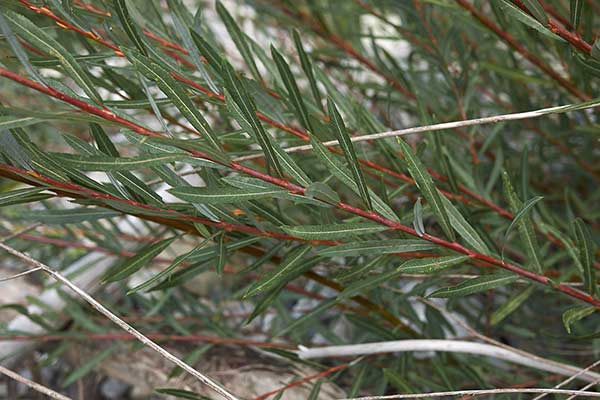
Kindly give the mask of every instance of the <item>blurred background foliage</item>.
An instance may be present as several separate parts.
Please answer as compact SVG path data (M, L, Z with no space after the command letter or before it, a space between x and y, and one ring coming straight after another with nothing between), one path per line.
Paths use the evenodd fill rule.
M257 374L265 365L274 368L274 384L233 391L248 399L270 392L292 396L285 383L305 380L298 398L332 398L510 386L553 387L562 376L479 356L444 353L410 353L303 361L292 352L298 344L309 347L407 339L480 339L475 333L546 358L583 367L599 357L600 300L595 277L600 214L598 120L596 105L600 72L600 5L592 0L491 0L393 0L157 1L1 0L0 80L0 211L3 236L27 229L5 243L73 277L92 275L84 284L105 305L203 371L246 368L241 374ZM138 357L150 357L91 309L58 288L56 304L45 304L41 293L57 289L53 281L38 273L3 283L1 340L18 337L20 345L0 347L0 356L63 392L95 398L214 395L179 379L181 371L153 364L164 375L150 377L144 390L135 374ZM419 126L593 101L584 109L523 120L351 143L349 137ZM23 270L22 262L3 254L1 268L5 277ZM119 357L131 365L131 376L110 366ZM310 143L314 148L287 154L281 149ZM34 321L35 328L22 330L17 318ZM10 395L28 398L28 393L7 386ZM110 379L126 383L111 393ZM328 148L320 143L337 139L341 145ZM35 353L21 343L39 344ZM506 263L520 270L506 273ZM448 263L436 268L440 256ZM576 380L564 387L580 387Z

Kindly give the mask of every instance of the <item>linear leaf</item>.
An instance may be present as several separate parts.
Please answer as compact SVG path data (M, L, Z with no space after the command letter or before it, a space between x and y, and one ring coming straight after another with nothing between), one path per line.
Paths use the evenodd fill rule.
M82 365L79 365L77 369L68 374L61 383L61 386L65 388L69 386L87 375L95 369L102 361L108 357L118 349L120 343L114 343L113 345L99 352L85 361Z
M216 1L216 9L235 45L242 56L246 64L250 70L255 80L260 82L262 79L255 62L249 47L244 33L230 14L220 1Z
M134 157L128 157L92 156L88 156L71 154L53 153L52 155L54 159L76 169L84 171L124 171L161 165L189 158L189 155L183 154L146 154Z
M80 208L30 211L21 215L22 217L29 220L33 220L47 224L57 224L78 223L87 221L91 221L108 218L113 218L121 215L119 212L99 207L82 207Z
M560 41L565 41L559 36L554 34L541 23L537 20L516 6L512 4L509 0L498 0L501 8L508 16L512 17L522 23L548 37Z
M302 258L313 248L309 245L300 245L289 252L280 263L259 280L251 285L246 292L243 297L248 298L266 290L281 286L290 281L303 272L307 267L309 268L314 265L314 258L306 262L302 262Z
M270 198L278 194L287 193L285 189L277 188L248 188L242 189L230 187L220 188L213 188L184 186L170 189L169 192L175 196L183 200L195 203L214 204L236 203L236 202L266 198Z
M423 213L420 195L415 202L413 209L413 226L418 236L421 237L426 233L425 230L423 220Z
M574 306L565 311L562 316L563 324L568 333L571 334L571 326L576 322L598 311L597 307L591 306Z
M350 235L362 235L376 233L389 229L388 227L370 223L346 223L342 224L322 225L285 226L280 227L287 233L307 240L323 240L347 238Z
M27 198L31 197L32 195L36 195L45 190L45 188L27 188L23 189L19 189L7 192L0 193L0 207L3 207L9 205L17 204L21 202L27 202Z
M546 24L548 21L548 17L544 9L538 1L539 0L523 0L523 2L527 8L537 20L543 24Z
M295 79L291 71L289 66L281 54L271 45L271 51L272 57L276 64L280 76L287 91L295 113L303 128L309 133L313 132L313 127L307 110Z
M102 104L102 98L97 94L91 79L88 74L75 59L68 50L28 19L23 16L8 10L3 10L5 18L9 20L15 32L24 39L42 51L51 55L58 59L70 78L74 80L95 103Z
M543 268L538 252L538 245L532 221L527 212L539 199L535 202L529 201L530 206L525 209L517 195L513 187L507 172L503 170L502 177L504 192L506 198L509 204L509 207L512 213L515 214L515 220L518 214L519 217L517 224L521 240L522 241L528 255L529 261L533 268L537 272L541 272ZM510 224L509 229L512 227L513 223Z
M257 302L253 311L244 322L244 324L248 324L265 311L269 307L273 304L279 295L284 286L285 285L280 286L270 290L262 299Z
M338 298L332 298L327 300L322 301L319 305L311 310L300 317L296 319L279 332L278 332L276 336L284 336L297 329L304 324L309 321L317 317L336 305L338 302Z
M420 191L428 202L431 209L437 217L438 223L448 238L455 241L455 236L451 226L448 214L441 199L441 195L435 186L431 177L422 163L417 157L410 146L403 140L399 138L398 142L404 155L408 168L410 174L415 181Z
M40 122L44 122L44 119L32 117L3 116L0 116L0 130L16 128L20 127L20 128L40 123Z
M383 272L364 278L359 279L353 283L347 286L343 291L338 294L337 299L340 301L352 297L369 290L385 282L388 282L395 278L398 275L402 273L396 268Z
M316 155L327 165L328 171L350 188L356 193L360 195L358 187L355 183L350 172L336 156L327 150L327 148L312 135L310 137L310 142ZM398 218L391 208L378 196L370 189L368 189L369 195L373 203L373 206L376 211L388 219L394 221L398 221Z
M515 215L504 236L507 237L511 230L527 213L535 204L543 199L543 196L536 196L536 197L529 199L521 208Z
M368 255L379 254L384 254L430 250L437 248L433 244L422 240L400 239L394 240L373 240L358 242L348 243L336 246L326 248L318 252L320 256L326 257Z
M115 8L118 17L127 35L141 53L146 56L148 55L145 45L139 33L139 32L130 15L127 6L127 0L113 0L113 4Z
M177 237L175 236L148 245L139 250L136 255L113 267L108 271L103 279L104 283L119 281L131 275L139 270L147 264L154 258L167 248Z
M570 20L573 26L575 31L577 31L581 21L581 17L584 3L584 0L570 0Z
M233 115L237 117L236 119L244 129L248 130L249 135L253 133L264 153L269 166L272 166L278 175L283 175L280 164L273 147L273 139L269 136L256 116L257 109L253 99L248 93L242 80L237 77L231 65L226 63L223 65L224 79L226 90L226 102ZM234 102L227 102L227 98L231 98Z
M349 282L354 281L360 278L373 269L379 266L383 262L390 258L387 256L383 255L375 258L367 263L359 262L354 265L351 269L343 271L340 273L335 275L335 280L339 282Z
M531 295L534 292L535 288L534 286L529 286L508 299L503 303L501 307L496 310L490 317L490 324L495 325L503 320L521 306Z
M442 195L442 201L448 214L451 225L459 235L461 237L477 251L483 254L489 255L490 253L489 249L483 240L477 232L466 220L457 208L451 203L449 199Z
M139 291L146 290L150 288L156 283L160 280L167 277L179 266L185 262L190 262L209 242L209 241L213 239L214 235L205 239L192 250L184 254L177 256L174 260L169 266L158 273L146 281L131 289L127 293L128 295Z
M593 241L590 230L580 218L576 218L573 223L573 229L575 233L579 250L579 256L583 270L583 281L585 290L593 296L595 296L597 291L596 282L596 274L594 264L595 244Z
M511 283L518 279L517 275L500 273L498 274L487 275L475 278L469 279L455 286L440 289L430 293L427 297L447 298L460 297L466 296Z
M302 68L309 82L312 94L315 101L319 108L322 108L321 97L314 74L312 63L311 59L305 51L298 31L295 28L293 31L293 37L296 49L300 58Z
M328 96L328 112L334 127L334 131L346 158L347 163L353 175L355 184L358 188L361 197L370 211L373 208L365 178L360 168L360 165L354 149L353 144L347 131L342 118L334 103L332 98Z
M225 233L224 231L218 236L217 245L217 250L216 271L219 276L221 276L224 270L227 254L227 249L225 245Z
M446 257L418 259L409 260L402 264L397 268L401 273L422 274L428 274L437 272L444 269L464 262L470 258L467 256L446 256Z
M212 130L209 124L195 106L181 84L174 79L166 69L150 60L150 59L135 51L126 51L127 58L131 61L136 69L147 78L155 82L158 86L173 103L182 114L188 121L212 146L216 150L221 151L222 149L218 138Z

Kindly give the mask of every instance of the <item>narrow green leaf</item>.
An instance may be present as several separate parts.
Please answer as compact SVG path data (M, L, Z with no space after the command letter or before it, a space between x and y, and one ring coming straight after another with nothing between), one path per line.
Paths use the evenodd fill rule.
M542 222L540 225L543 233L549 233L556 238L562 243L569 254L579 272L583 275L584 271L583 265L580 259L579 248L575 245L573 240L559 230L548 224Z
M262 299L257 302L254 309L245 321L244 324L248 324L270 307L274 303L278 296L281 291L285 285L280 285L280 286L270 290Z
M470 245L477 251L483 254L489 255L491 252L481 237L477 232L466 220L457 208L451 203L449 199L442 195L442 201L449 217L450 222L455 231Z
M507 172L503 170L502 177L504 193L509 205L511 212L515 215L515 219L519 218L516 223L518 227L521 240L528 255L528 260L535 272L542 272L543 268L538 252L538 245L532 220L526 212L542 198L536 197L532 199L524 206L522 204L513 187ZM514 222L514 220L507 231L507 235Z
M597 291L595 265L594 267L595 244L593 240L589 229L582 219L576 218L573 224L573 229L575 233L579 250L579 256L583 270L583 281L585 290L593 296L595 296Z
M224 231L218 236L217 245L218 253L217 251L216 269L217 275L221 276L223 273L225 265L227 255L225 243L225 233Z
M347 238L350 235L362 235L375 233L384 231L390 228L387 227L371 223L343 223L345 224L321 225L286 226L280 227L288 234L307 240L326 240Z
M40 50L58 59L65 70L68 76L74 80L95 103L102 104L102 98L97 94L91 79L87 72L81 66L71 54L68 50L28 19L21 15L8 10L3 10L4 15L11 24L15 32L22 38Z
M266 290L281 286L292 280L301 273L305 268L314 266L314 262L302 262L302 258L313 248L309 245L300 245L288 253L280 263L259 280L251 285L242 298L248 298Z
M198 256L198 253L203 252L206 257L210 256L210 251L203 250L206 245L213 239L215 235L207 237L192 250L187 253L177 256L173 262L169 266L146 281L131 289L127 293L128 295L150 288L160 280L167 277L179 266L183 263L192 261L196 262L202 261L202 259L194 261L194 258Z
M336 136L344 153L348 165L353 175L355 184L358 188L361 197L369 210L373 209L372 203L369 194L367 185L352 143L341 116L334 103L332 98L328 97L328 112L332 122Z
M218 51L209 43L197 32L193 29L190 29L190 33L193 41L201 54L205 57L211 67L218 72L221 72L221 67L223 63L222 58Z
M254 58L247 43L245 35L236 22L219 0L216 3L216 9L225 26L237 48L251 72L252 76L259 82L261 82L262 78L255 63Z
M144 43L135 24L134 23L129 13L127 6L127 0L113 0L113 4L115 8L118 17L129 39L133 42L136 47L143 55L147 56L148 54Z
M331 298L320 302L318 306L314 308L300 317L296 319L279 332L278 332L276 336L284 336L297 329L309 321L317 317L336 305L338 302L338 298Z
M382 240L373 240L348 243L336 246L326 248L318 252L319 256L327 257L368 255L397 253L419 251L425 251L434 249L437 247L431 243L421 240L402 239Z
M278 175L283 175L280 164L273 147L273 139L269 136L256 116L257 109L253 99L248 93L242 80L237 77L231 65L226 63L223 65L224 79L226 89L226 101L229 109L243 128L248 131L249 134L253 134L265 154L268 165L272 167ZM228 101L229 98L234 101Z
M512 4L509 0L498 0L501 8L508 16L512 17L522 23L548 37L560 41L565 41L559 36L554 34L541 23L537 20L516 6Z
M408 166L409 172L422 194L428 202L431 209L437 217L438 223L446 235L451 240L455 240L454 232L452 229L448 215L441 198L442 197L435 186L431 177L428 173L425 167L417 157L410 146L400 138L398 140Z
M448 298L462 297L484 291L511 283L518 279L516 275L500 273L500 274L487 275L475 278L469 279L455 286L440 289L433 292L426 297Z
M316 155L325 163L328 168L328 171L356 193L360 195L359 189L352 177L351 173L336 156L327 150L327 148L312 135L310 137L310 142ZM399 221L399 219L390 207L378 196L369 188L368 192L373 204L374 209L383 216L393 221Z
M389 257L384 255L385 256L379 256L367 263L359 262L350 269L335 275L334 279L339 282L352 282L357 280L361 278L365 275L370 271L374 269L380 265L385 261L389 259Z
M113 267L108 271L103 279L104 283L119 281L129 276L138 271L168 247L177 237L175 236L148 245L139 250L136 255Z
M400 273L421 274L429 274L437 272L452 266L454 266L462 263L469 259L469 256L446 256L446 257L415 259L407 261L400 265L397 269Z
M365 277L357 280L353 283L347 286L343 291L338 294L337 299L340 301L344 300L365 292L383 283L390 281L400 274L402 273L396 268L390 270Z
M295 113L303 128L309 133L313 132L313 128L310 119L309 115L298 87L295 79L287 63L281 54L271 45L271 51L272 57L276 64L278 70L291 102Z
M96 354L88 359L81 365L66 376L60 385L64 388L68 387L84 377L94 370L101 362L110 356L114 352L119 348L119 343L116 343L111 346Z
M592 314L599 310L593 306L574 306L563 313L562 320L563 320L563 324L570 335L572 331L571 328L574 323Z
M99 207L83 207L79 208L50 210L39 210L27 212L21 215L21 217L29 220L33 220L47 224L57 224L78 223L87 221L91 221L108 218L113 218L121 215L119 212Z
M584 0L570 0L570 20L573 26L575 31L577 31L581 21L581 17L584 3Z
M212 146L216 151L223 151L218 138L206 120L193 103L181 84L174 79L168 71L141 54L134 51L125 51L127 57L138 71L147 78L155 82L164 94L173 101L173 103L188 121Z
M548 21L548 17L544 9L541 5L538 0L522 0L527 9L531 12L535 19L544 25L546 25Z
M300 33L295 29L293 31L293 37L296 49L300 58L302 68L309 82L312 94L316 104L322 110L321 96L318 88L316 79L315 78L311 59L305 51L300 37Z
M424 228L422 207L420 195L415 202L413 209L413 226L418 236L422 237L426 233Z
M181 154L145 154L140 156L124 158L105 156L89 156L70 154L54 153L52 155L54 159L68 166L81 171L129 171L134 169L145 168L169 163L182 160L189 157L189 155Z
M312 199L317 198L326 202L333 205L337 204L341 201L339 195L328 185L322 182L313 182L306 188L305 192L305 196Z
M0 208L9 205L18 204L21 200L27 201L26 199L33 195L38 194L47 189L43 188L27 188L23 189L19 189L12 191L0 193Z
M535 204L543 199L543 196L537 196L528 200L515 215L511 223L505 233L505 238L507 237L511 230L527 213Z
M242 189L230 187L214 188L183 186L170 189L169 192L175 196L183 200L195 203L213 204L236 203L242 201L252 200L264 198L270 198L278 194L287 193L285 189L277 188L248 188Z
M534 286L530 286L517 293L505 301L500 308L499 308L491 315L490 322L492 326L497 324L503 320L521 306L531 295L534 292L535 288Z
M0 116L0 130L16 128L20 127L20 128L44 122L44 119L32 117L3 116Z

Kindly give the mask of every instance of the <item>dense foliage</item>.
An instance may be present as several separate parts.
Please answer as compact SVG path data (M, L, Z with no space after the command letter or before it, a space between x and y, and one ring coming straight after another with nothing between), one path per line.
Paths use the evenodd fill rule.
M493 0L375 0L248 1L243 4L144 0L58 1L1 0L0 13L0 174L3 235L30 228L5 243L61 271L93 253L105 254L106 268L87 262L79 265L103 277L95 298L122 316L141 317L134 325L143 333L182 335L203 332L205 337L239 339L233 346L257 346L294 364L308 363L323 374L307 381L317 399L320 381L331 380L350 397L512 386L552 387L562 379L549 372L473 354L404 352L358 358L338 357L305 362L292 352L298 344L308 347L410 339L491 339L550 359L584 367L600 353L600 296L596 279L600 208L597 93L600 86L600 5L593 0ZM66 296L67 308L37 315L50 334L93 341L95 335L116 330L91 309ZM355 137L421 126L560 106L572 106L532 113L516 119L392 133L366 140ZM92 358L84 373L115 352L133 345L124 341ZM194 364L208 348L199 337L186 358ZM67 348L59 342L44 348L55 361ZM28 278L52 286L53 280L37 274ZM73 322L67 325L49 324L59 315ZM67 375L66 387L84 375ZM2 336L19 335L4 324ZM577 379L564 387L583 386Z

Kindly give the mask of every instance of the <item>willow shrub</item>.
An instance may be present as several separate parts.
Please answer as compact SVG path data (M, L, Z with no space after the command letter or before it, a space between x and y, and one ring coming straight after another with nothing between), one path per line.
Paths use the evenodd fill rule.
M425 297L459 316L482 333L537 354L584 365L598 349L600 299L596 281L599 204L598 115L594 107L600 73L600 46L594 43L599 26L600 8L594 1L466 1L250 1L246 4L184 4L180 1L51 1L3 0L1 14L1 160L3 220L15 229L38 221L37 231L11 240L10 244L61 270L92 250L119 256L104 276L98 298L123 315L156 315L159 322L138 322L141 331L179 334L200 331L241 340L249 336L295 345L359 343L400 339L453 337L458 325L443 312L423 302ZM521 366L517 372L484 357L438 354L424 358L409 354L363 359L329 377L350 395L485 387L530 382L551 386L549 375ZM531 115L525 119L353 142L353 137L411 127L571 104L578 106ZM92 310L73 307L64 312L75 321L61 333L87 334L113 330L110 324L96 321ZM242 302L249 311L241 321L222 310L232 302ZM122 296L105 295L104 288L116 281ZM213 287L198 296L199 276ZM292 363L301 362L286 351L277 350ZM325 360L315 367L324 369L338 361ZM172 316L193 318L177 322Z

